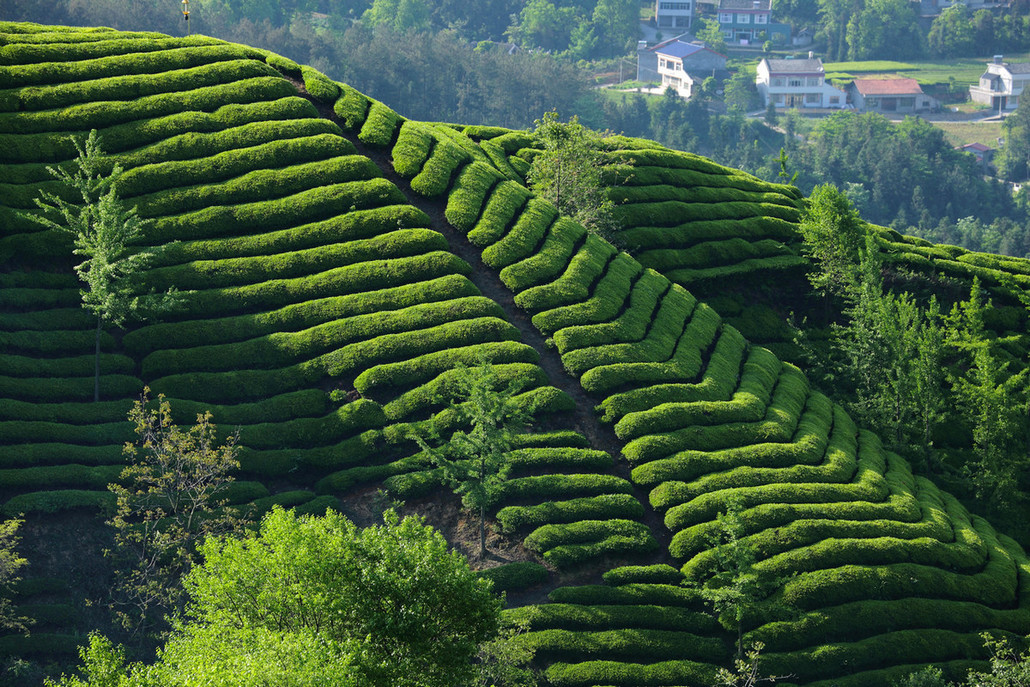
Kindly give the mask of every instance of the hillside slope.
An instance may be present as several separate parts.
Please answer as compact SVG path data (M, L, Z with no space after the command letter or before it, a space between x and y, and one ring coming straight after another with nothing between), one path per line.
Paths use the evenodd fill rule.
M550 603L516 607L553 685L705 685L730 658L733 638L708 615L698 592L680 582L706 580L714 570L708 542L719 512L736 502L761 567L790 577L777 594L799 611L763 618L748 636L766 642L766 668L802 684L878 684L928 662L959 670L983 659L980 630L1030 634L1029 564L1023 550L912 470L809 384L801 371L748 340L680 284L803 269L792 232L800 201L796 191L641 141L625 140L613 156L633 168L637 186L624 188L623 220L640 242L631 256L563 218L522 184L533 140L524 132L412 122L348 87L273 54L216 40L0 23L0 434L2 511L46 523L66 512L85 519L110 500L104 487L119 474L122 442L132 437L124 413L146 383L185 417L209 407L221 425L239 426L244 476L231 497L259 512L278 502L315 512L378 484L409 500L434 492L440 480L407 437L414 424L449 417L437 394L457 366L489 356L506 379L520 379L545 413L517 452L518 474L492 513L498 526L551 568ZM75 158L69 135L82 135L98 128L111 162L127 169L119 192L150 221L146 242L162 249L144 287L183 291L184 307L155 321L105 335L101 403L91 403L93 320L80 309L69 246L26 217L40 188L57 191L45 167ZM72 625L42 593L34 609L51 624L27 640L7 638L8 651L73 651ZM945 250L916 245L904 255L942 251L964 269L998 270L998 286L1023 285L1022 264L981 266Z

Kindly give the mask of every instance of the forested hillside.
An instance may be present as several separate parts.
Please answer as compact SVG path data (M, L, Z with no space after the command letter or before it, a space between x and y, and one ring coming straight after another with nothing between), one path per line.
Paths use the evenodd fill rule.
M255 517L279 504L310 512L367 510L377 488L427 513L444 506L441 472L412 437L432 424L446 436L462 426L441 394L460 368L486 359L538 417L510 454L511 474L488 511L493 544L538 564L491 572L509 592L509 616L528 626L518 640L532 647L550 685L711 685L718 667L732 666L737 636L764 643L763 670L796 684L882 685L932 662L956 677L987 659L980 632L1030 635L1030 562L1022 548L897 454L763 342L791 354L789 337L748 318L753 304L819 309L825 302L809 294L798 227L807 203L800 192L642 139L610 137L604 154L620 182L609 190L620 229L608 240L565 217L527 186L526 174L544 146L530 131L412 121L354 88L272 53L205 37L0 23L0 443L3 516L25 516L29 563L15 603L37 622L30 635L3 636L0 651L33 659L73 658L84 629L104 624L97 597L111 576L101 556L103 521L134 430L126 416L145 385L166 396L184 422L208 409L222 427L239 427L240 475L225 497ZM100 401L93 402L96 319L82 307L70 240L32 219L40 193L69 194L46 167L72 165L80 141L95 128L103 144L105 168L124 167L117 190L147 224L137 248L155 253L135 287L138 294L176 289L176 306L100 334ZM876 230L885 261L928 290L963 298L976 275L1007 316L990 323L1022 366L1026 361L1027 261L967 252ZM715 617L708 601L737 546L752 558L749 571L771 582L743 618Z

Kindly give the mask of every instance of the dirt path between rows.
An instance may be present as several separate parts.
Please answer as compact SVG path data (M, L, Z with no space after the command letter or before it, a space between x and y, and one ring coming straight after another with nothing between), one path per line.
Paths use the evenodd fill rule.
M314 104L322 116L336 123L360 154L372 160L387 179L402 192L408 203L426 213L430 219L430 228L442 234L448 242L451 251L472 266L470 278L483 295L497 302L503 309L507 320L519 330L523 342L535 349L540 355L539 365L546 373L552 385L568 394L576 403L569 419L572 427L587 438L593 448L608 452L615 461L611 473L633 483L634 495L646 509L642 521L649 527L660 546L653 555L620 560L616 564L643 565L657 563L676 564L668 554L671 534L665 526L663 517L650 506L648 492L630 481L630 467L621 454L623 443L616 435L611 426L601 423L593 410L597 402L564 367L556 349L547 345L545 338L535 327L526 311L515 304L513 292L501 281L497 272L482 261L481 250L470 242L466 236L451 225L445 216L446 200L426 198L413 191L409 182L394 171L392 159L387 151L367 145L350 132L341 118L337 116L332 107L310 96L299 79L290 78L302 96ZM586 579L604 571L600 567L591 566L577 573L575 581L563 575L562 584L593 582L599 581ZM512 606L539 601L521 599L519 594L511 594L508 601Z

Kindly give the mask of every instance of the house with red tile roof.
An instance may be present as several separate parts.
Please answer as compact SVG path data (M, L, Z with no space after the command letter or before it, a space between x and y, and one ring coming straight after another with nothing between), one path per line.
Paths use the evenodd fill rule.
M939 107L938 100L924 93L916 80L911 78L885 78L883 79L857 79L847 87L849 101L858 111L890 114L899 113L906 114L931 111Z

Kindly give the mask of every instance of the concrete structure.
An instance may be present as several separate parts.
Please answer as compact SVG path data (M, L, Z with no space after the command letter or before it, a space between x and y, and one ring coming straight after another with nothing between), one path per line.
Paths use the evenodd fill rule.
M789 25L773 23L771 15L771 0L720 0L717 18L725 40L730 43L746 44L761 43L769 39L776 43L789 43L792 37Z
M656 23L658 30L668 34L669 30L679 33L685 32L691 27L694 14L695 0L656 0L655 9Z
M762 59L757 68L756 85L766 107L771 102L778 108L843 108L846 103L845 93L826 82L824 70L821 59L812 57L810 52L810 59Z
M976 159L979 165L986 170L990 166L995 150L979 142L975 142L956 147L956 149L972 154Z
M847 87L848 100L857 110L865 112L896 113L909 113L926 112L937 109L940 104L931 96L924 94L918 82L910 78L890 78L888 79L857 79Z
M1017 106L1025 88L1030 81L1030 63L1004 63L1002 55L995 55L993 61L987 64L987 71L981 75L978 84L970 87L970 99L976 102L988 105L994 110L1000 112L1014 110Z
M696 82L708 76L724 77L726 73L726 57L711 50L699 43L688 43L675 39L670 39L650 48L638 49L638 61L637 80L644 82L665 81L659 67L659 52L663 53L665 61L678 61L683 72L692 74ZM674 69L666 67L666 73L671 76L675 76Z

